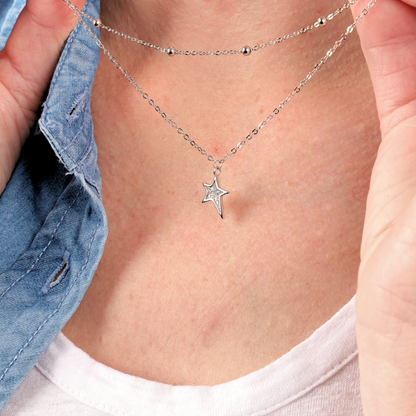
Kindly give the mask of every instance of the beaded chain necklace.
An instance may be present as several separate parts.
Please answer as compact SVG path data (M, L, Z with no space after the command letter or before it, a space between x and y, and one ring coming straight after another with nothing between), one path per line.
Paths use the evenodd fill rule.
M267 47L275 46L326 24L359 0L352 0L325 17L321 17L314 23L282 37L255 46L244 46L239 49L208 51L200 51L180 50L173 47L162 47L122 33L103 24L99 18L93 18L78 8L68 0L63 0L72 11L86 30L95 41L97 45L136 90L161 117L165 120L192 146L213 165L213 179L211 184L203 183L205 191L205 196L202 202L213 202L219 214L223 218L222 196L230 193L220 188L218 182L218 178L221 173L223 164L266 126L307 83L347 39L362 19L375 4L378 0L371 0L362 11L347 28L341 36L306 76L268 116L241 141L220 159L216 159L198 144L164 112L146 92L139 86L122 66L111 54L94 32L87 21L91 23L93 27L106 30L126 40L151 49L165 53L169 58L176 55L191 56L210 56L239 55L248 56Z

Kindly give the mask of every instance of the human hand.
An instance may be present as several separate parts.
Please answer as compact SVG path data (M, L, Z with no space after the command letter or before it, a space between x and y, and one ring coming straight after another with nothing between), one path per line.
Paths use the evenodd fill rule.
M357 337L359 353L362 397L365 416L405 416L416 415L416 0L379 0L362 21L358 28L364 53L366 57L373 83L381 125L382 141L374 168L369 193L362 245L356 308L357 316ZM354 15L358 15L369 0L360 0L352 9Z
M51 77L59 56L63 43L77 22L76 18L63 1L51 0L28 0L26 6L20 15L5 47L0 53L0 196L3 191L9 179L20 152L22 146L36 120L36 113ZM75 0L74 4L81 8L86 0Z

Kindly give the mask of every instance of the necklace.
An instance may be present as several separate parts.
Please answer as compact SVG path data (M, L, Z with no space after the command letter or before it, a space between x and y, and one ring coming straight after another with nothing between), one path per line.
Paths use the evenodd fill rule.
M85 29L95 41L97 45L123 75L136 90L148 103L157 112L192 146L213 165L213 179L211 184L203 183L205 191L205 196L202 202L204 203L209 201L213 202L221 218L223 218L222 200L222 196L228 194L229 192L220 188L218 184L218 178L224 163L265 127L286 105L306 84L322 67L354 30L357 25L368 12L375 4L378 0L371 0L354 21L334 44L306 76L268 116L228 153L221 159L216 159L200 146L161 109L155 102L133 79L103 44L85 20L89 20L94 26L98 28L103 26L101 20L92 18L88 15L72 4L70 0L63 0L73 12ZM127 37L119 32L114 31L120 36ZM350 4L354 4L359 0L352 0Z
M239 49L208 51L182 50L171 47L161 47L155 44L127 35L108 26L104 25L100 19L95 19L74 6L70 6L70 1L64 0L70 8L78 13L77 17L81 16L92 23L94 27L103 29L129 41L131 41L140 45L165 53L169 56L179 55L192 56L211 56L230 55L241 54L248 57L253 52L258 51L267 47L276 45L305 33L319 27L327 25L327 23L357 2L359 0L351 0L350 3L345 3L334 12L329 14L327 17L319 17L315 22L289 34L282 36L259 45L249 46L246 45Z

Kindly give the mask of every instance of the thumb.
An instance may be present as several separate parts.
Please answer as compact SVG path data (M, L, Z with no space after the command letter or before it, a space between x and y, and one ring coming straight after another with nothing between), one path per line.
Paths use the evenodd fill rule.
M372 80L377 102L383 136L412 114L416 114L416 0L385 0L377 2L368 14L360 23L357 28ZM366 5L368 0L359 0L352 8L353 14L357 16Z
M19 155L22 146L36 120L36 114L59 57L60 52L64 42L77 21L75 17L63 1L57 0L27 0L27 4L20 15L5 47L0 53L0 195L4 189ZM81 8L86 0L74 0L74 4Z
M5 47L0 53L2 77L0 82L8 89L29 118L34 117L31 113L35 112L37 108L57 62L63 43L78 21L63 1L55 0L27 0L26 6L19 17ZM85 0L75 0L74 4L79 7L83 7Z

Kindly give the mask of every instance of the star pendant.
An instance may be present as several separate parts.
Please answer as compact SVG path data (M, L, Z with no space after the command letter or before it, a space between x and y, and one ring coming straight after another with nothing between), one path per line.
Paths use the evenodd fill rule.
M221 218L223 218L222 206L221 201L221 197L229 192L222 189L218 187L217 178L215 175L211 184L211 185L210 185L203 183L204 189L205 187L206 194L202 202L206 202L211 201L213 202Z

